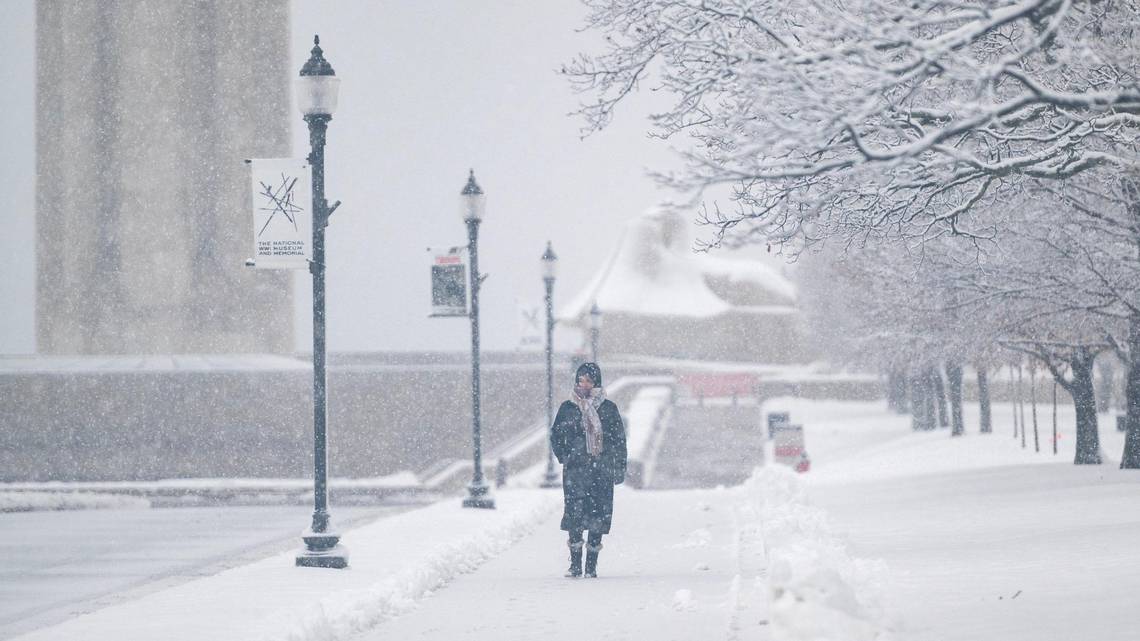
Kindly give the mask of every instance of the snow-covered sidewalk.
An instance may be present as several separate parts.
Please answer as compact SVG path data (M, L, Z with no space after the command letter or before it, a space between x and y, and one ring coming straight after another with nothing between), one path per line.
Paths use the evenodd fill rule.
M472 510L460 508L458 499L444 501L343 533L343 541L351 553L349 570L295 568L293 551L143 596L135 600L111 606L20 637L21 641L78 640L155 641L188 641L321 640L344 639L385 619L411 609L417 600L461 574L472 571L510 547L561 508L560 498L554 491L512 490L498 494L499 510Z
M758 537L741 537L741 532L758 532L753 519L759 512L742 509L742 488L643 493L622 487L616 493L615 533L605 539L597 579L566 579L567 551L565 536L558 528L562 495L556 490L507 489L498 493L496 511L466 510L454 499L384 519L345 534L344 542L351 551L350 570L295 569L291 552L102 609L20 637L21 641L75 640L224 640L457 639L518 639L578 637L600 639L763 639L769 623L760 575L765 565Z
M493 639L497 641L529 641L535 639L567 639L683 641L730 638L740 600L739 583L755 584L756 574L738 579L741 569L735 490L699 490L668 492L642 492L620 488L615 497L614 533L604 539L597 579L562 579L568 560L565 534L558 529L558 513L545 520L534 533L475 573L461 577L408 614L385 623L360 639L369 641L385 639L418 640ZM763 627L767 618L760 606L750 612L753 629Z

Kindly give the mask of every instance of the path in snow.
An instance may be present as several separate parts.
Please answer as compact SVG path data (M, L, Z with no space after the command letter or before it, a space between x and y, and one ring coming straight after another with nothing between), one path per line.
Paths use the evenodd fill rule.
M673 423L664 436L658 456L651 487L657 489L707 488L721 485L728 487L738 485L750 476L755 467L763 464L765 433L761 424L762 418L756 406L743 406L707 405L703 407L689 404L680 404L675 408Z
M568 564L565 533L558 529L560 513L548 519L531 535L472 574L461 576L442 590L422 601L415 611L387 622L359 637L357 641L491 639L498 641L532 641L536 639L567 639L683 641L727 639L737 593L733 580L739 569L732 499L727 491L701 490L660 493L618 488L612 536L605 537L597 579L569 579L561 577ZM754 609L748 615L758 623L763 615Z

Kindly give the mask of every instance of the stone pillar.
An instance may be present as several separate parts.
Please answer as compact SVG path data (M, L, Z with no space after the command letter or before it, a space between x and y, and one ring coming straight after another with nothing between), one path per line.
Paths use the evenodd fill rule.
M254 272L242 266L252 247L247 158L289 156L293 73L289 69L289 3L285 0L167 2L163 0L40 0L37 4L37 349L40 354L100 354L293 352L291 276L286 272Z

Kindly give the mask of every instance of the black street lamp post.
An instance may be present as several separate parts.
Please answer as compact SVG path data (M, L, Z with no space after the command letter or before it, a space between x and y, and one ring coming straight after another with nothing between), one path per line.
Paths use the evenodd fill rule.
M330 515L328 510L327 387L325 325L325 228L339 201L330 208L324 196L324 154L327 126L336 107L339 80L330 64L324 59L318 37L314 37L314 45L310 57L301 70L298 85L298 103L309 129L311 152L308 158L312 171L312 205L313 211L311 272L313 288L314 451L314 508L311 527L301 535L306 547L296 556L296 566L344 568L348 566L348 550L339 544L339 535L330 526Z
M595 300L589 312L590 317L591 353L592 361L596 363L598 358L598 345L599 335L602 324L602 313Z
M545 287L546 327L546 347L545 351L546 363L547 394L546 403L546 422L548 429L552 429L554 413L553 406L553 333L554 325L552 295L557 269L557 257L553 251L549 240L547 246L541 258L543 269L543 279ZM561 485L559 477L555 469L553 451L548 446L548 454L547 467L541 487L546 488L555 488Z
M495 509L494 499L490 494L490 486L484 481L481 457L481 413L479 319L478 295L482 281L478 268L477 238L479 225L483 217L485 206L485 194L476 182L472 169L468 181L461 193L462 215L467 226L470 263L472 364L473 442L473 478L468 487L468 494L461 503L465 507Z

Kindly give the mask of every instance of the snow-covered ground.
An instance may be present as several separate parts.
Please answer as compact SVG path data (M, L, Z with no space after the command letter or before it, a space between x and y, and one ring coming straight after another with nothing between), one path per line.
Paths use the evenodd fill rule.
M149 508L150 500L140 497L100 493L68 493L41 491L0 491L0 512L19 512L49 510L108 509Z
M978 435L978 405L964 404L964 421L967 435L953 440L946 429L923 433L913 433L909 415L897 415L887 411L884 403L833 401L822 402L805 399L779 398L767 402L762 410L779 409L791 412L791 423L805 425L806 448L813 461L812 479L817 482L827 480L843 482L904 477L936 472L962 472L968 469L1009 465L1071 463L1074 458L1075 436L1073 429L1075 419L1073 405L1058 405L1058 454L1053 454L1052 423L1052 405L1038 404L1037 426L1039 451L1035 448L1032 412L1027 402L1025 409L1026 435L1024 448L1021 438L1014 438L1013 409L1010 403L995 403L992 409L993 433L988 435ZM1104 467L1118 466L1124 443L1124 433L1116 431L1114 415L1099 414L1099 431Z
M883 596L892 637L912 641L1000 640L1052 640L1124 641L1138 638L1130 610L1140 603L1140 552L1133 543L1140 537L1140 471L1117 470L1124 439L1110 415L1099 416L1105 465L1073 466L1073 406L1059 405L1058 454L1053 455L1051 406L1038 406L1039 453L1034 446L1031 410L1026 407L1027 443L1013 437L1012 406L1000 403L994 407L994 434L977 434L977 406L966 406L967 436L950 439L947 430L918 434L909 429L909 418L888 415L883 404L810 402L784 399L776 403L791 411L794 422L805 424L814 470L805 478L808 500L827 514L831 528L842 535L854 557L881 560L889 570Z
M59 482L0 482L0 512L55 510L146 508L151 506L252 505L306 504L312 501L312 479L300 478L186 478L147 481ZM431 484L422 482L409 470L380 477L329 479L330 492L343 500L373 503L382 498L388 503L407 501L423 501L423 497L436 490Z
M665 492L618 488L613 535L606 538L597 579L563 579L567 548L558 524L559 492L510 488L499 492L497 511L464 511L454 499L387 518L344 534L352 556L349 570L296 569L289 553L150 594L28 634L24 639L320 639L591 639L960 640L1076 639L1120 641L1135 639L1132 611L1139 593L1140 473L1115 469L1116 465L1073 467L1071 407L1061 406L1059 454L1053 455L1049 412L1039 407L1040 454L1012 437L1010 406L996 405L994 434L977 435L975 408L967 408L968 435L952 440L947 430L918 434L910 430L908 419L887 413L885 404L778 399L768 405L790 411L794 423L804 424L813 470L798 476L782 468L762 469L741 487ZM1101 434L1107 459L1117 459L1123 438L1103 416Z
M75 511L40 511L0 514L0 639L6 639L112 605L124 603L187 581L196 581L298 546L301 530L311 522L312 505L306 506L280 505L191 507L139 509L94 509ZM370 523L382 515L410 509L411 505L358 506L335 505L333 522L343 527Z

